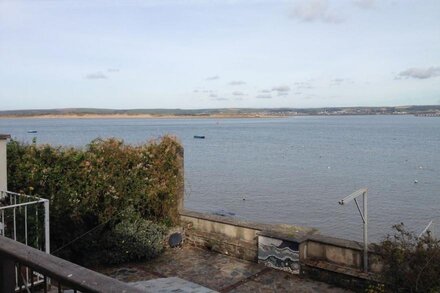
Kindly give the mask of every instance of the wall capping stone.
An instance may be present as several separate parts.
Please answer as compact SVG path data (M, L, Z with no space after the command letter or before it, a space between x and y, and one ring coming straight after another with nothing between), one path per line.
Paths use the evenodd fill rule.
M260 231L270 231L274 233L279 233L286 236L288 235L292 235L292 233L300 233L309 234L316 233L317 229L287 224L272 224L262 223L247 221L240 220L236 218L225 216L221 216L186 210L180 212L181 217L189 217L196 218L209 221L216 222L239 227L247 228Z
M235 218L223 216L213 215L205 213L186 210L182 210L180 214L182 216L191 217L206 220L215 222L222 223L239 227L248 228L258 230L262 230L264 229L264 225L256 223L239 220Z
M362 251L364 246L361 242L319 234L316 229L297 226L295 225L271 224L259 223L240 220L232 217L215 215L199 212L187 210L180 211L180 216L194 218L245 228L256 230L258 235L282 239L288 241L294 241L298 242L311 241L343 248L352 249ZM376 254L375 243L369 243L369 252Z

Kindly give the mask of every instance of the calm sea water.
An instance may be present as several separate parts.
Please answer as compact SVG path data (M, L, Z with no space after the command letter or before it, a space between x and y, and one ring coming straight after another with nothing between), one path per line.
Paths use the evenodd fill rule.
M315 227L325 234L361 240L361 219L354 203L343 206L338 205L338 200L361 187L369 187L369 235L371 240L380 240L390 229L393 224L403 222L412 230L419 232L434 218L433 231L440 237L440 118L425 118L409 116L354 116L349 117L297 117L278 119L55 119L0 119L0 133L9 133L16 139L30 142L35 135L38 143L74 146L83 146L96 137L119 137L130 143L138 144L165 134L173 134L180 138L185 148L185 160L186 208L199 211L228 214L244 219L263 222L286 223ZM205 135L206 139L194 139L193 135ZM27 130L37 130L38 134L28 134Z

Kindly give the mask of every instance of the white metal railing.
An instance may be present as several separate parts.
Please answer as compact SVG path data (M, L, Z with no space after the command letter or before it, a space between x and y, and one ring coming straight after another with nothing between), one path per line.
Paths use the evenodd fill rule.
M50 233L49 210L49 200L35 196L7 191L0 191L0 236L9 238L50 254ZM45 281L43 276L26 268L25 272L21 271L19 267L16 267L15 271L16 287L16 291L20 291L30 285L34 285Z

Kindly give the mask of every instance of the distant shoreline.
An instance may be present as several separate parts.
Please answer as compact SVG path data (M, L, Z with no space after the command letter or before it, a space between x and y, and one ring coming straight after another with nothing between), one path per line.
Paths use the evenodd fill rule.
M67 114L27 115L0 115L0 120L3 119L253 119L287 118L290 117L336 117L359 116L405 116L428 117L440 117L440 114L415 114L411 113L399 114L386 113L380 114L376 113L366 114L368 113L356 114L307 114L285 115L255 114L218 114L196 115L185 115L153 114Z
M431 117L436 117L440 116L440 105L417 105L413 106L375 107L337 107L315 108L227 108L205 109L114 109L92 108L73 108L51 109L6 110L0 112L0 119L14 118L17 119L198 119L203 118L207 119L242 118L278 118L308 116L332 116L387 115L411 115Z
M157 115L149 114L49 114L47 115L0 115L0 119L210 119L221 119L244 118L285 118L291 116L281 115L270 115L248 114L220 114L198 115L165 115L155 114Z

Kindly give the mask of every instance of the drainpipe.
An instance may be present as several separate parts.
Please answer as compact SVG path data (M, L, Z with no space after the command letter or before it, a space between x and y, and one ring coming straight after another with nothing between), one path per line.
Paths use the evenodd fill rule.
M6 154L7 148L7 141L10 137L10 135L8 134L0 134L0 191L7 191L7 152Z

